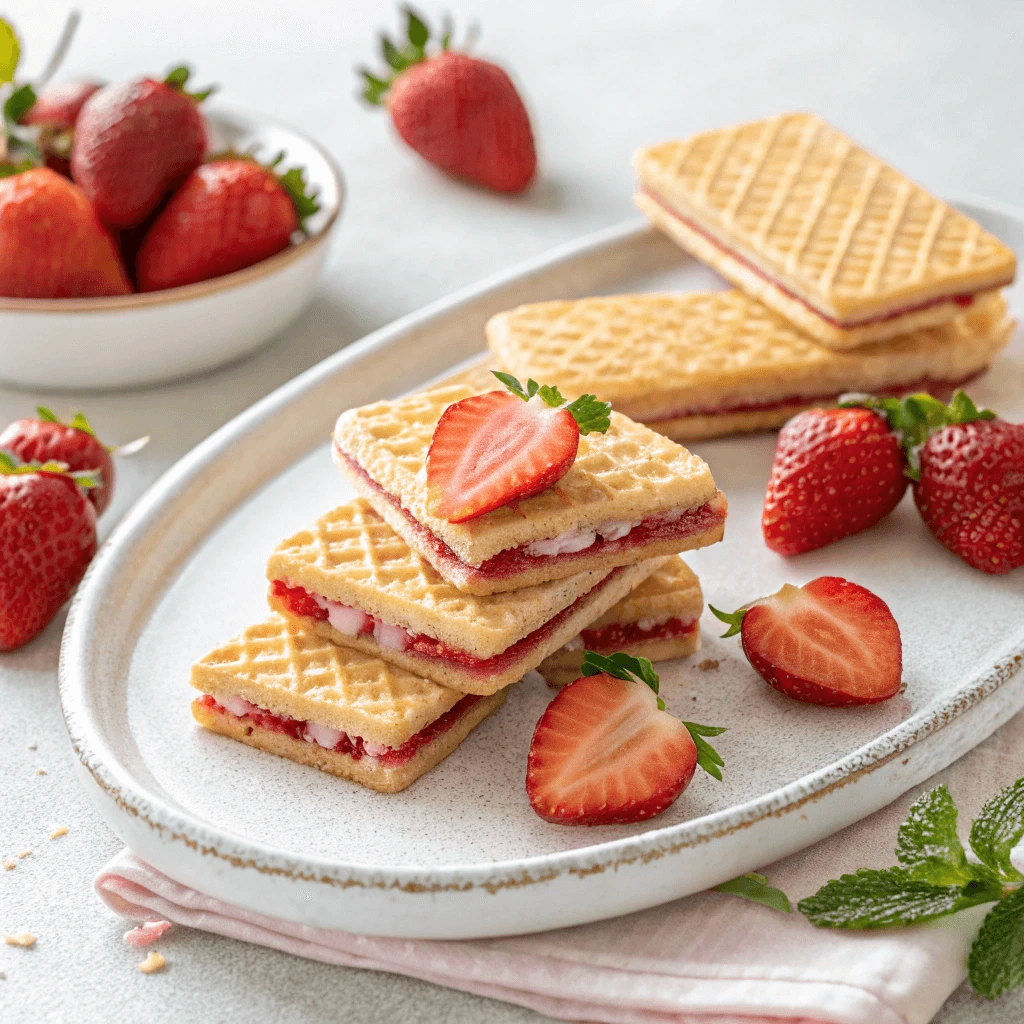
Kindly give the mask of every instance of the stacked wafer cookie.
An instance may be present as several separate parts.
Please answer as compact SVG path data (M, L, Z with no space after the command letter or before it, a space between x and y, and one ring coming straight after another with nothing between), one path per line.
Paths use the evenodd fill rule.
M487 326L488 343L501 366L520 376L554 376L567 391L591 390L626 414L680 441L779 426L804 407L833 404L843 392L868 391L893 396L924 390L943 398L986 371L1014 328L998 289L1014 280L1014 252L970 218L936 198L817 117L798 112L645 148L635 156L639 205L654 225L737 287L735 291L678 295L625 295L529 305L496 316Z
M577 677L584 642L599 651L620 650L663 659L693 652L699 646L700 585L677 553L713 543L722 537L727 505L704 462L659 434L613 412L608 430L582 438L574 464L552 488L458 525L431 515L424 472L434 430L446 409L483 389L458 385L348 411L339 418L333 442L336 461L359 495L284 540L267 560L271 616L197 662L190 681L203 694L192 703L196 721L215 732L388 793L403 789L453 751L504 700L507 688L535 668L556 685Z

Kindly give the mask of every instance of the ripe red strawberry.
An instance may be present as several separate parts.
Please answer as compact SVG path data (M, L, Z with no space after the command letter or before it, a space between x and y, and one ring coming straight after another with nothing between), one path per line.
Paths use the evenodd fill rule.
M78 482L56 468L20 466L0 451L0 651L10 651L25 644L46 627L80 581L96 549L96 512Z
M70 472L88 472L96 483L87 493L95 508L97 517L108 507L113 494L115 475L114 465L109 449L98 440L89 422L82 413L76 413L69 424L63 424L50 409L40 405L37 409L38 418L24 418L9 425L0 435L0 449L12 453L25 463L64 463Z
M203 165L192 172L164 207L143 239L135 263L139 291L151 291L175 287L217 277L248 267L286 248L305 218L319 210L314 197L306 195L301 169L293 169L281 174L248 158L230 158Z
M888 699L901 690L902 648L899 628L886 603L866 588L841 578L823 576L799 588L787 583L775 594L730 614L711 608L714 615L731 626L724 638L740 633L743 650L752 667L775 689L800 701L827 706L844 706L874 703Z
M890 513L900 501L908 485L900 443L883 415L866 408L812 409L793 417L780 432L762 512L762 532L768 548L782 555L793 555L819 548L873 526Z
M84 194L76 185L49 168L36 168L0 178L0 295L27 298L61 298L122 295L133 291L114 242Z
M723 761L702 737L719 734L725 730L682 722L666 712L658 693L658 678L649 660L618 653L609 658L586 651L582 677L561 690L549 705L536 726L528 758L526 789L532 807L540 817L555 824L582 825L626 824L652 818L671 805L690 782L698 765L720 780Z
M50 86L41 93L30 108L20 119L21 124L38 127L40 131L38 143L45 157L47 166L66 176L70 176L70 160L74 136L73 131L79 112L90 96L101 88L100 84L89 82L76 82Z
M406 143L428 161L449 174L506 193L522 192L537 172L534 140L527 111L509 76L497 65L448 48L450 32L445 34L440 51L431 56L425 52L430 30L415 14L408 10L407 42L399 49L383 35L383 56L394 74L385 80L362 70L366 85L362 96L369 102L388 107L397 132Z
M555 387L541 386L529 379L525 390L517 379L505 373L493 373L510 390L495 391L461 400L446 408L436 426L427 458L427 481L436 514L455 524L466 521L514 501L540 493L563 477L576 459L580 435L608 430L610 406L587 394L567 404Z
M206 126L198 105L210 92L191 94L184 91L189 69L180 66L172 71L163 82L148 78L105 86L88 99L77 118L71 162L72 176L95 206L100 218L112 228L129 228L141 222L154 210L166 193L201 163L207 144Z

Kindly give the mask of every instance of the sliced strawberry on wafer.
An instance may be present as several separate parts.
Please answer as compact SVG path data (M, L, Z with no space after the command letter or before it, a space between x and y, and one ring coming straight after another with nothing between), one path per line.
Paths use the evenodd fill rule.
M902 648L899 628L886 602L865 588L840 577L819 577L800 588L787 583L775 594L729 614L708 606L715 616L731 626L723 637L740 634L744 653L754 669L775 689L800 701L827 706L848 706L881 702L900 692L902 675Z
M567 473L576 459L580 435L608 430L610 406L588 394L566 403L556 387L542 386L529 379L525 388L511 375L494 371L494 375L509 389L466 398L446 408L437 424L427 456L427 480L436 515L454 523L465 522L516 500L528 498L547 489Z
M683 722L666 712L658 694L659 678L649 660L619 653L606 657L587 650L582 668L583 676L559 692L536 725L528 760L526 787L531 805L538 815L551 823L573 825L627 824L651 818L668 808L689 784L698 765L719 780L723 761L703 737L722 733L724 729Z

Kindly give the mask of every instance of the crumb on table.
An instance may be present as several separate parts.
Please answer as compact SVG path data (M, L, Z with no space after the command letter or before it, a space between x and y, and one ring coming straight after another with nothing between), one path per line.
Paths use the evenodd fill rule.
M32 854L32 849L27 849L20 852L15 855L18 859L24 859Z
M4 939L7 945L28 948L34 945L36 941L36 936L26 931L21 933L10 935L5 935Z
M35 773L38 776L44 776L48 774L45 768L38 768Z
M3 866L5 871L9 871L13 870L16 866L15 861L8 859L3 861Z
M705 671L714 670L719 668L719 661L714 659L707 658L701 661L698 665L698 669Z
M68 834L68 827L61 825L53 829L49 836L49 840L54 840L60 837Z
M138 970L143 973L149 974L159 970L165 966L166 962L165 958L157 951L153 950L148 955L146 959L138 965Z

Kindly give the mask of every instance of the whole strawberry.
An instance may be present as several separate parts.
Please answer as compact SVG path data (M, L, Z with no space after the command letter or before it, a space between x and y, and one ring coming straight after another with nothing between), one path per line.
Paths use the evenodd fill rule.
M164 81L147 78L106 86L89 97L76 121L71 163L72 176L95 206L100 218L112 228L129 228L142 222L157 206L166 193L201 163L207 146L207 129L198 105L210 92L191 94L184 89L190 71L183 66L172 70Z
M62 463L72 472L87 472L96 482L88 491L88 497L95 507L97 517L105 511L113 495L115 472L110 450L97 439L89 422L82 413L76 413L70 423L64 425L49 408L40 405L37 409L38 418L24 418L9 425L0 435L0 449L12 453L24 463Z
M98 218L90 202L76 185L49 168L35 168L0 178L0 295L24 298L67 298L124 295L131 292L132 288L111 235Z
M135 263L139 290L147 292L180 286L221 276L250 266L286 248L304 219L319 209L313 197L306 195L301 169L293 169L281 174L248 158L229 158L202 165L191 173L157 217L142 242Z
M0 651L10 651L25 644L45 628L79 583L96 549L96 512L81 486L58 467L20 465L0 451Z
M445 33L439 53L426 54L429 30L421 18L408 10L407 43L400 49L382 35L383 58L395 74L385 80L363 70L365 100L374 104L387 106L398 134L414 151L445 172L507 194L521 192L531 183L537 169L534 139L527 111L509 76L497 65L449 48L450 33Z
M900 501L909 482L904 473L903 450L884 416L868 408L812 409L792 418L780 433L763 506L762 529L767 547L781 555L792 555L817 549L873 526L890 513Z
M85 103L102 86L92 82L76 82L50 86L41 93L29 109L20 119L20 124L39 127L38 144L45 158L47 166L66 176L70 176L70 160L73 144L74 128L78 115Z

